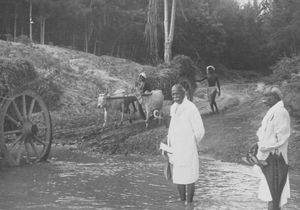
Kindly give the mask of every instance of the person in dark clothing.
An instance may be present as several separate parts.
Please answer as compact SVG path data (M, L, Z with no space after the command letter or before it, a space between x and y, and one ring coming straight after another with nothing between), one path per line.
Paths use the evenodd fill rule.
M138 107L139 112L143 119L146 119L146 116L143 110L142 103L142 99L141 95L144 93L150 93L152 90L149 83L148 84L147 78L145 72L141 72L139 75L138 83L137 86L140 93L140 96L139 96L137 101Z
M215 67L211 66L207 66L206 71L207 75L202 79L198 82L204 81L202 80L207 80L208 82L207 94L209 103L212 111L214 113L219 111L215 100L217 93L219 97L221 94L220 85L219 80L215 72Z

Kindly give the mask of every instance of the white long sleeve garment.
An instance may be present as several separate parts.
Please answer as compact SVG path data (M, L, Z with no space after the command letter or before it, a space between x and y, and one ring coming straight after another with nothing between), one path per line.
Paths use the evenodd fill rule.
M203 137L205 132L201 116L196 106L185 97L181 104L174 103L170 108L171 116L171 120L168 133L168 143L171 147L173 151L173 155L169 158L173 165L173 182L176 184L187 184L194 183L198 179L199 175L199 159L198 155L197 146Z
M288 139L290 135L290 117L288 111L284 107L283 101L280 101L270 108L263 119L261 126L257 132L258 140L258 149L257 158L261 160L265 160L268 156L270 152L275 152L275 149L282 154L285 161L288 165L288 158L287 154L288 144ZM259 188L258 196L261 200L266 201L271 201L272 199L270 191L266 180L259 167L255 165L255 169L258 173L261 178L261 182ZM280 206L283 206L287 201L290 196L290 191L289 176L287 176L286 184L285 185L281 197ZM263 147L270 150L266 152L259 151Z

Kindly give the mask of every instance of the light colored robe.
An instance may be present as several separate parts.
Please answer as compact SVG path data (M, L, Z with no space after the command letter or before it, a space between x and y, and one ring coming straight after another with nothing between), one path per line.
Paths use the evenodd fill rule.
M270 152L275 152L275 150L282 153L284 160L288 164L287 150L288 146L288 139L290 135L290 117L288 111L284 107L283 101L280 101L270 108L263 119L261 127L258 129L257 134L259 140L258 143L258 149L257 158L261 160L265 160L268 156ZM255 170L261 178L258 194L259 199L266 201L272 201L272 197L266 180L264 175L259 167L255 165ZM287 174L287 179L282 193L280 202L280 206L283 206L287 201L290 196L290 190L289 177ZM270 148L272 151L264 152L260 151L260 147Z
M173 165L173 171L172 177L173 183L178 184L190 184L196 182L199 177L199 159L198 155L197 146L201 140L204 135L204 128L201 116L196 106L185 97L181 104L174 103L170 108L171 120L168 133L168 145L172 148L173 152L170 156L170 161Z

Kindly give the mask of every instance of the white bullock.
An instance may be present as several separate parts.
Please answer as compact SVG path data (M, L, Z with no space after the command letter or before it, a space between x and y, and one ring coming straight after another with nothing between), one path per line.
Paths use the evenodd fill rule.
M131 116L131 112L135 112L136 110L134 103L135 99L131 97L127 98L125 96L126 94L124 90L117 90L111 96L108 92L100 94L99 93L97 107L103 109L104 115L104 121L102 127L104 129L108 122L108 115L116 116L117 112L121 114L121 118L119 122L120 123L115 123L115 127L122 125L122 124L124 120L124 113L128 113L129 117L130 124L132 121ZM123 97L125 98L110 99L110 96L117 97ZM133 110L130 109L128 105L132 104Z
M137 94L137 98L139 102L140 103L144 106L146 114L146 120L145 118L146 128L148 128L149 123L149 119L152 114L154 117L154 118L158 119L160 125L162 117L162 111L164 98L163 94L161 90L153 90L149 93L141 94Z

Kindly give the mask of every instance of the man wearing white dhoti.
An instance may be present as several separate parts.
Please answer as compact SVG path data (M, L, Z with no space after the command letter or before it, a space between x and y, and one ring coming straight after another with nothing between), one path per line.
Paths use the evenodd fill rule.
M177 84L172 87L172 96L174 103L170 109L171 120L168 132L168 143L172 150L172 154L170 156L170 161L173 166L172 177L173 183L177 185L181 201L187 201L187 203L192 203L195 189L195 183L199 176L199 165L198 150L197 150L199 143L204 135L204 128L201 116L196 106L186 98L184 89L182 85ZM187 200L186 197L186 190L187 192Z
M288 164L287 150L288 146L288 139L290 135L290 117L288 112L285 108L282 99L282 95L279 89L275 87L273 87L265 94L263 99L263 103L270 108L264 117L261 125L257 132L258 140L258 147L257 158L260 160L266 160L270 153L275 153L279 154L281 153L286 164ZM258 198L264 201L268 201L268 209L271 210L280 209L283 205L287 203L287 200L290 196L290 187L288 173L283 189L278 207L273 206L271 193L266 179L262 172L261 168L255 165L255 169L257 170L261 177L261 182L259 188L258 194Z
M206 68L207 77L206 75L203 79L198 80L198 82L200 82L206 80L208 81L207 96L212 112L213 113L219 113L217 105L215 98L216 100L217 93L219 97L221 93L220 84L219 80L215 71L215 67L210 65Z

